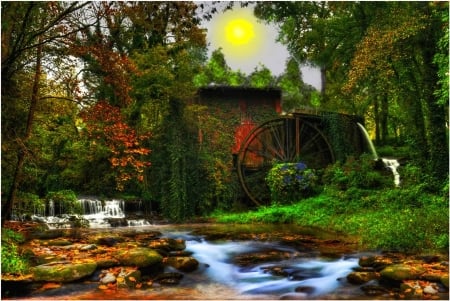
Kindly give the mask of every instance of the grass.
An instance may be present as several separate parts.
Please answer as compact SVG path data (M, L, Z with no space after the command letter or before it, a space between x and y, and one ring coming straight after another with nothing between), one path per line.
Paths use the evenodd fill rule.
M418 187L375 190L353 188L343 191L331 188L327 188L319 195L305 199L290 205L276 205L261 207L253 211L241 213L231 213L217 212L212 216L218 223L282 223L318 227L323 229L346 233L358 237L361 249L371 249L387 251L416 252L439 252L448 253L449 247L449 220L448 199L442 195L429 193Z

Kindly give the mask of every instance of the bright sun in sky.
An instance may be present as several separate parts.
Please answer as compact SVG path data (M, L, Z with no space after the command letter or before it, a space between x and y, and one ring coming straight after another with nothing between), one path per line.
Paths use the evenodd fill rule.
M226 57L241 60L245 60L255 55L260 52L263 45L264 35L264 27L256 18L250 9L235 9L237 10L228 11L216 17L210 29L211 45L213 49L221 48Z

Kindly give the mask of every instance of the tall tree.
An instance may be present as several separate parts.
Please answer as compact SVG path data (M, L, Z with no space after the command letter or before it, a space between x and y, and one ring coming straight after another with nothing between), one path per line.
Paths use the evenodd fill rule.
M12 208L15 201L17 190L20 184L22 171L27 153L27 143L31 136L35 113L40 96L40 87L44 61L46 51L68 35L78 31L79 27L71 28L73 14L90 3L66 3L10 2L12 3L2 3L2 100L7 102L14 101L14 93L18 88L17 78L31 63L34 67L31 92L24 132L16 136L17 146L17 159L7 199L2 206L2 223L10 217Z

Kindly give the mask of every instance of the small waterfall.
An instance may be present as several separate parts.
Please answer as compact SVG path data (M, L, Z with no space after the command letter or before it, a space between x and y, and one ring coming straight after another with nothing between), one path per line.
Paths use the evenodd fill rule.
M81 205L82 213L80 217L88 221L91 228L105 228L121 226L147 226L151 224L146 219L126 219L125 210L125 201L117 199L107 200L102 200L95 198L79 198L78 201ZM47 205L47 215L45 214L46 210L44 206L42 211L35 208L33 219L46 223L52 228L69 227L71 217L60 204L52 200L50 200Z
M381 158L382 161L385 167L389 169L393 173L394 177L394 183L396 187L400 187L400 174L399 174L397 169L400 165L400 164L397 159L393 159ZM367 131L363 125L359 123L357 123L357 124L364 136L366 141L368 144L372 154L375 160L380 160L375 147Z
M400 175L397 169L400 165L398 161L399 160L393 159L382 158L382 160L385 166L391 170L394 176L394 182L396 187L399 187L400 185Z
M357 124L364 136L366 141L367 142L372 154L373 154L375 160L378 160L379 158L375 147L367 131L363 125L358 122Z
M54 202L55 201L51 200L49 202L49 216L55 216L55 213Z

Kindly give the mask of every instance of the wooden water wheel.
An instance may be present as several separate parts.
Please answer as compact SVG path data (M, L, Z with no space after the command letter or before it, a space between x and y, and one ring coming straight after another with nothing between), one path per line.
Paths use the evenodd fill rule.
M318 124L299 115L278 118L268 121L258 126L249 133L242 144L238 154L237 166L239 179L244 190L248 196L255 204L260 205L269 204L270 200L270 192L265 180L268 173L275 163L289 163L302 162L306 164L308 168L324 168L329 164L334 162L335 158L330 144L323 133Z

